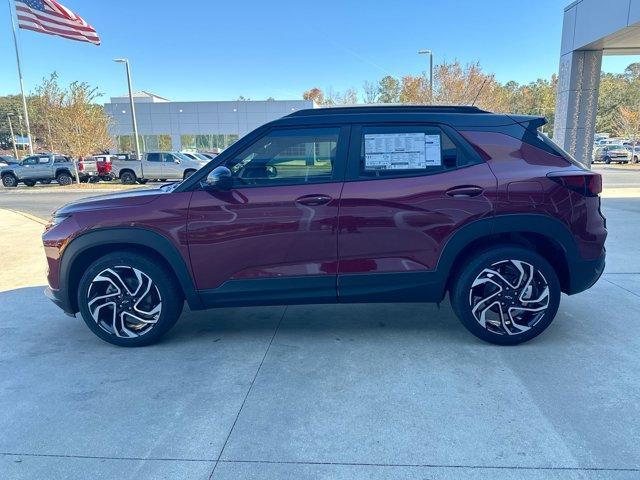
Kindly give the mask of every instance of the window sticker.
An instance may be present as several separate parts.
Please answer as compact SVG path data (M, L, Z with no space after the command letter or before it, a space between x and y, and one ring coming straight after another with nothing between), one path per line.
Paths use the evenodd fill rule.
M440 135L427 135L423 133L398 133L396 134L365 134L365 170L407 170L424 169L431 166L438 166L442 165Z

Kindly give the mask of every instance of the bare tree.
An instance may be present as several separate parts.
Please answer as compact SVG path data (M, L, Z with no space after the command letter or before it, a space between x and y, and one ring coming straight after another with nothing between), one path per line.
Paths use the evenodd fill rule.
M365 104L371 104L378 103L380 98L380 93L379 86L370 82L365 81L363 85L363 93L364 91L363 99Z

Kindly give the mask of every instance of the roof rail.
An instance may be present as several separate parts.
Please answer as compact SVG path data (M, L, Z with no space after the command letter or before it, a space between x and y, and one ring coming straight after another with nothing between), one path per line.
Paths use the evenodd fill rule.
M298 110L286 116L290 117L324 115L375 113L454 113L467 114L490 113L473 106L433 105L420 105L384 104L372 105L336 106Z

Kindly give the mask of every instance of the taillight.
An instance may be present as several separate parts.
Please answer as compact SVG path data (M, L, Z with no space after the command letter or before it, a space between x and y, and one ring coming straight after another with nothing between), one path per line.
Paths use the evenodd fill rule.
M84 163L80 161L80 162L77 163L78 167L78 171L80 171L80 172L84 170Z
M594 172L578 171L571 171L569 172L551 172L547 174L548 178L565 187L582 195L591 197L599 195L602 191L602 178L600 174Z

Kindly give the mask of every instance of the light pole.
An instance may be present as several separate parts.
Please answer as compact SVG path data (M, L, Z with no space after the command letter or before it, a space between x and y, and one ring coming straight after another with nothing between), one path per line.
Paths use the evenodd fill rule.
M8 121L10 130L11 139L15 156L17 160L19 159L17 150L16 141L15 137L11 120L11 118L13 115L12 113L8 113L7 116Z
M430 81L430 102L433 103L433 54L432 50L419 50L418 53L420 55L429 55L429 61Z
M142 161L142 154L140 150L140 145L139 141L138 132L133 95L130 68L129 64L128 59L122 58L117 58L113 60L117 63L124 63L126 67L126 71L127 77L130 106L132 122L134 137L135 141L134 143L136 156L138 160Z

